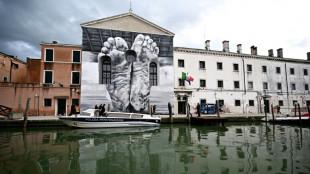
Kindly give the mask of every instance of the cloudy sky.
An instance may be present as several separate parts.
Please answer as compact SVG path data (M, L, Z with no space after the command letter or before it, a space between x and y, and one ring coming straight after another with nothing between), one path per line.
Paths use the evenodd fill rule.
M40 58L40 42L47 42L58 41L58 43L75 44L81 44L82 40L80 24L86 22L128 12L131 1L133 13L146 19L176 34L173 42L175 47L204 48L204 40L211 40L211 50L222 50L222 41L226 40L230 41L230 52L236 52L236 44L242 44L243 53L250 54L250 47L253 45L257 46L259 55L267 55L269 49L274 49L275 55L278 48L283 48L284 57L288 58L307 59L306 53L310 51L310 14L309 10L310 0L143 0L88 0L90 1L81 0L0 0L0 19L1 23L0 32L0 52L16 56L20 59L24 60L28 57L35 58Z

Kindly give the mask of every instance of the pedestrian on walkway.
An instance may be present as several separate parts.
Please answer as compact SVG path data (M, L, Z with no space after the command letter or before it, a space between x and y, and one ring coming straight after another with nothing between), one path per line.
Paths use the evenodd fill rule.
M199 118L200 116L201 108L199 103L198 102L196 107L198 116Z
M277 114L281 114L280 109L281 109L279 105L277 105Z
M70 116L74 114L76 114L76 108L75 104L72 104L71 107L71 111L69 115Z

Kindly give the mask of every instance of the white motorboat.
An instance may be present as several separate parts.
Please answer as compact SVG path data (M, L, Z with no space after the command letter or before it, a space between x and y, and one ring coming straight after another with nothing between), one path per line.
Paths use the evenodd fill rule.
M155 127L160 125L161 119L162 118L157 117L153 117L149 115L145 114L135 113L110 112L109 112L104 115L106 116L98 116L98 109L89 109L81 113L81 115L73 116L60 116L59 119L65 124L72 127L83 128L105 128L128 127Z

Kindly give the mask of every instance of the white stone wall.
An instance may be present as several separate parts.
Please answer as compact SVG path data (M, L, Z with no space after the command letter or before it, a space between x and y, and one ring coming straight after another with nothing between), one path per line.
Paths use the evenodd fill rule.
M214 103L218 100L224 100L224 111L232 113L262 113L264 104L262 96L267 95L271 97L266 99L269 101L269 107L272 103L274 107L279 104L279 100L283 100L282 113L290 113L293 106L293 100L297 100L301 107L306 107L306 101L310 99L310 95L305 89L305 84L309 84L310 80L310 61L281 58L272 58L264 56L232 53L226 53L218 51L211 51L183 48L174 48L174 54L175 84L175 114L178 114L178 100L176 96L186 94L188 97L188 102L193 108L202 100L206 100L207 103ZM179 86L179 80L182 76L182 72L187 73L195 79L190 86L186 81L184 86ZM205 61L205 69L199 69L199 61ZM224 88L218 88L217 80L223 80ZM200 87L200 79L206 80L206 87ZM184 60L184 67L178 67L178 60ZM217 70L217 62L221 62L223 66L222 70ZM234 81L239 81L239 88L235 90ZM238 64L239 70L234 72L233 64ZM263 82L268 83L268 89L264 91L263 86ZM252 72L247 71L247 64L252 65ZM253 89L248 88L248 81L253 82ZM235 100L240 100L241 106L235 106ZM281 74L276 73L276 67L281 67ZM290 76L290 68L294 68L295 74ZM278 90L277 83L282 83L282 90ZM262 66L267 66L267 72L262 72ZM249 100L254 100L254 106L249 106ZM296 90L291 89L291 83L295 83ZM309 75L304 75L304 69L307 69ZM284 70L286 66L287 71ZM287 91L288 84L288 93Z

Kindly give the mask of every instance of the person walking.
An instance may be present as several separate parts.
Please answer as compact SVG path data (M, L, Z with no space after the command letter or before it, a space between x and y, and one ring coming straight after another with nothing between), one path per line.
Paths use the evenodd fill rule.
M156 109L156 105L153 105L153 114L155 114Z
M281 109L279 105L277 107L277 114L281 114L280 109Z
M199 118L200 116L201 108L199 103L198 102L196 107L198 116Z
M76 109L75 104L72 104L71 107L71 111L69 115L70 116L74 114L76 114Z
M96 104L95 107L95 109L98 109L98 104Z

